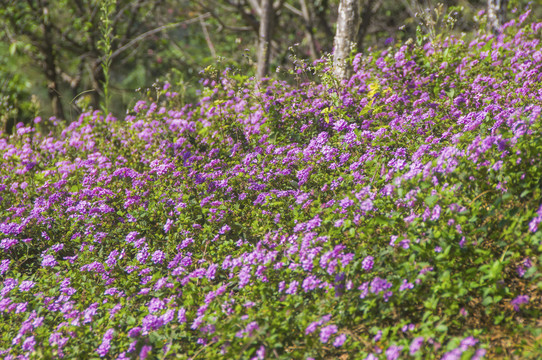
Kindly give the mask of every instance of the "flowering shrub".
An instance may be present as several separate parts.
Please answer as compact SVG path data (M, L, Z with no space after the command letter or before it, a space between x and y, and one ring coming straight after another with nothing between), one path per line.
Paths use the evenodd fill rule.
M431 358L454 359L537 354L542 348L537 322L540 316L541 206L542 55L540 41L542 22L526 26L510 21L500 36L480 34L473 40L449 37L420 45L401 44L385 52L354 57L355 74L345 85L334 82L324 61L300 70L320 74L322 84L306 83L295 87L276 81L257 85L227 71L203 83L207 87L199 104L176 107L176 93L164 87L161 102L141 102L122 120L96 112L84 114L68 127L51 120L51 132L45 136L36 130L46 122L17 127L15 136L0 138L1 169L0 198L0 313L0 354L5 358L187 358L307 359L348 357L366 359Z

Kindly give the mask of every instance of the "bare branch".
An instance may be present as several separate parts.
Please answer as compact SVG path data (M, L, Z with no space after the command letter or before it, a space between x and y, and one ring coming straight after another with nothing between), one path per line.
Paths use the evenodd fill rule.
M113 59L132 46L153 35L162 31L167 30L184 25L195 23L199 21L210 17L211 15L210 13L206 13L197 17L187 20L175 23L167 24L141 34L127 43L115 50L111 55L111 59ZM99 62L103 62L105 60L105 56L101 58L100 57Z
M300 17L304 17L304 16L302 11L287 3L283 5L285 6L284 7L289 10L296 15Z
M243 3L237 2L239 3L234 3L230 0L228 0L229 5L236 6L236 7L239 13L245 22L249 24L253 30L257 33L259 33L260 24L256 16L253 14L249 12L245 11L246 2L244 0Z
M83 16L81 15L85 14L85 10L83 6L83 5L80 0L74 0L74 2L76 6L79 16Z
M223 27L224 28L231 31L250 31L254 30L254 27L246 26L242 27L238 27L232 26L225 24L219 16L215 13L213 9L210 8L205 5L200 1L198 4L201 8L207 12L220 24L220 28L219 31L221 31Z
M313 26L313 22L311 14L307 5L306 0L300 0L301 7L306 29L306 35L308 38L309 46L309 50L311 54L313 60L318 58L319 56L318 50L316 44L316 40L314 36Z
M204 21L200 17L200 24L202 28L204 35L206 41L210 50L211 54L213 58L216 58L216 52L214 46L212 42L208 30L207 32L207 27Z
M126 28L125 34L124 34L121 42L125 42L129 38L132 36L135 21L138 15L139 10L142 5L142 0L138 0L135 4L130 2L123 8L119 10L117 14L114 19L112 28L116 28L118 22L122 20L122 16L126 8L131 6L132 7L130 12L131 16L127 22L128 24Z
M273 9L275 13L281 9L284 3L284 0L277 0L273 5Z
M257 0L248 0L249 3L251 7L257 16L261 17L261 9L259 4Z

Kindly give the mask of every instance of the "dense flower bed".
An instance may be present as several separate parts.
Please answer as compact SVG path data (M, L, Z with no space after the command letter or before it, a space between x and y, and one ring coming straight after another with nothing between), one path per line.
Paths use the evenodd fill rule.
M389 359L407 358L480 359L488 352L496 356L526 356L540 352L540 300L542 148L542 80L541 23L520 26L526 15L505 25L503 36L479 34L474 40L450 37L419 44L400 44L384 52L354 57L355 73L346 85L335 82L323 61L299 69L300 76L314 72L323 79L319 85L309 82L294 87L277 81L258 84L226 71L207 79L200 104L175 107L177 96L167 85L158 90L159 101L139 102L123 120L87 112L68 127L50 120L51 133L45 137L37 129L47 121L17 127L17 135L0 138L1 167L0 172L0 354L5 358L222 358L285 359L332 358Z

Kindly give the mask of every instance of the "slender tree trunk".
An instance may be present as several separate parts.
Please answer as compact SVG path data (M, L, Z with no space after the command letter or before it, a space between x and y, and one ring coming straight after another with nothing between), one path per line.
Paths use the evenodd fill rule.
M100 109L100 103L102 99L103 95L103 84L105 80L103 69L99 61L95 61L91 68L91 83L93 90L91 94L92 96L91 106L95 109Z
M376 12L375 8L377 7L376 0L368 0L361 15L361 21L358 32L357 38L357 42L356 46L358 52L362 52L363 45L363 41L367 33L368 29L371 24L371 19Z
M336 34L334 40L334 51L333 55L334 59L333 63L334 67L334 73L337 78L342 81L348 78L351 72L347 65L347 60L351 51L355 47L360 23L360 0L340 0Z
M319 53L316 45L316 41L314 35L312 18L308 7L306 1L307 0L300 0L301 8L306 28L306 34L308 39L309 45L309 49L312 60L319 58Z
M259 31L258 48L257 69L256 76L258 80L260 80L268 75L270 60L270 43L272 27L273 13L273 4L272 0L262 0L260 8L260 18Z
M46 76L48 93L50 99L54 116L59 119L65 119L63 107L61 101L60 92L58 86L58 75L56 69L56 56L54 47L52 42L53 32L48 17L48 1L43 1L43 10L42 25L44 37L44 42L42 50L45 57L44 66L44 71Z
M487 0L487 8L488 24L489 30L496 34L500 31L500 29L506 20L506 12L508 0Z

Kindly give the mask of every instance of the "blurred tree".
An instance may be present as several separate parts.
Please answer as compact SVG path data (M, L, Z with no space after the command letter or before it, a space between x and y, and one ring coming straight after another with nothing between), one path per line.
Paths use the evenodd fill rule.
M314 26L312 14L307 4L306 0L300 0L301 11L305 26L306 37L308 42L310 54L313 61L319 57L319 52L317 46L316 40L314 34Z
M428 31L420 14L438 8L438 0L154 0L107 0L115 6L108 16L110 31L104 31L104 0L0 0L0 78L11 85L0 88L0 98L12 116L28 118L40 102L43 116L53 115L70 119L89 106L96 109L103 100L105 78L103 65L110 61L110 68L111 110L118 115L137 100L136 88L150 91L158 78L180 86L187 101L197 101L197 86L186 86L199 80L201 70L215 64L220 68L228 67L247 75L268 76L271 70L292 68L293 59L315 59L323 54L333 52L334 42L342 45L336 46L335 61L346 60L355 45L358 52L368 48L383 48L415 36L417 26ZM504 0L449 0L443 7L463 6L465 16L456 23L455 32L466 32L478 25L471 19L479 10L486 9L489 3L496 4L493 9L506 9ZM509 0L510 7L523 8L529 0ZM38 95L31 112L28 98L32 94ZM104 46L104 36L110 39L110 47ZM276 76L282 77L287 71L278 71ZM356 11L349 10L348 6L358 6ZM540 16L540 11L534 11L532 17ZM438 31L447 31L435 24Z
M258 58L256 75L259 80L268 75L269 69L270 53L269 51L271 36L273 29L273 24L274 12L272 0L261 0L258 10L260 17L258 48Z
M355 48L361 21L360 14L360 0L341 0L340 3L338 12L337 27L334 43L333 62L335 76L340 80L345 80L351 72L347 65L347 61L351 53Z
M169 22L165 24L154 15L160 13L168 5L168 1L134 0L117 0L110 16L110 53L105 55L100 44L103 34L103 17L100 11L103 0L56 0L52 2L48 0L0 0L0 37L30 58L33 64L39 68L45 80L51 104L53 115L59 118L65 118L65 88L69 89L71 98L76 98L84 91L91 90L93 108L97 108L103 95L104 73L103 63L110 59L113 69L131 58L145 55L146 48L140 44L161 32L192 23L196 23L210 15L200 15L190 19L173 22L171 17L167 18Z
M506 13L508 2L508 0L487 0L487 8L488 24L489 28L493 33L497 33L506 20Z

